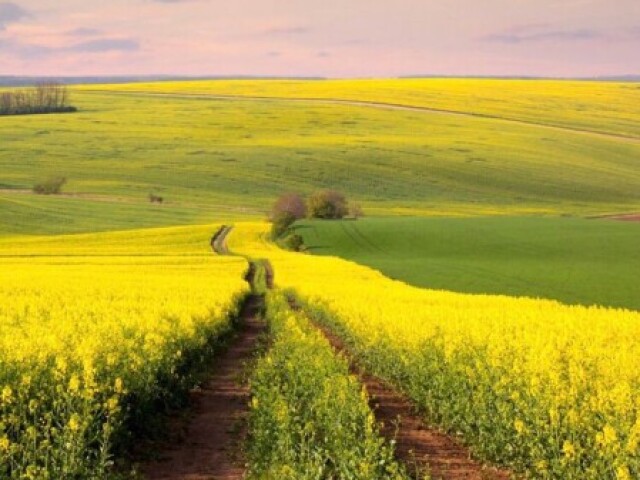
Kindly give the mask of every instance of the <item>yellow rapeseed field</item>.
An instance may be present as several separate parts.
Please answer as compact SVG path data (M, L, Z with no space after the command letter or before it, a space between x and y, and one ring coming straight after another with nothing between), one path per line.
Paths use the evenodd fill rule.
M366 367L405 391L421 408L429 420L461 434L481 458L503 463L537 478L590 479L628 479L640 477L640 312L568 305L546 300L484 295L472 295L420 289L387 278L373 270L340 259L288 253L276 249L266 241L268 225L256 223L239 224L231 237L230 249L257 258L269 258L274 265L276 286L296 289L317 317L342 334Z
M2 239L0 248L0 478L102 478L110 468L113 442L121 442L129 429L144 427L144 422L154 416L156 403L177 401L193 383L193 374L210 353L216 338L230 328L230 318L248 287L242 279L247 263L239 258L215 257L208 248L208 240L215 227L206 226L63 237Z

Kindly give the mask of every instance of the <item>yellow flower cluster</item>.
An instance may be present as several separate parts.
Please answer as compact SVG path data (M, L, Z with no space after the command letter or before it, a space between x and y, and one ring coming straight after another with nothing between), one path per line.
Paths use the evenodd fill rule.
M238 225L231 237L230 248L257 258L269 258L274 265L276 285L296 289L314 311L340 333L368 368L404 390L421 408L430 421L462 433L478 455L492 461L503 463L537 478L592 479L638 478L640 474L640 367L640 312L593 307L569 306L552 301L491 295L471 295L415 288L387 278L373 270L340 259L288 253L278 250L266 241L268 225L247 223Z
M111 462L112 445L125 421L144 420L150 415L154 400L183 393L190 380L186 367L205 360L211 341L230 327L230 318L248 287L242 279L247 263L239 258L214 257L207 245L215 226L150 230L136 232L0 241L0 478L103 478Z

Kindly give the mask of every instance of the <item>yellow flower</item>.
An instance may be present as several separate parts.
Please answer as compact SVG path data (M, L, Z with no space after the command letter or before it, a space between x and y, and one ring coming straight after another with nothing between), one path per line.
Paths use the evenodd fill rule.
M632 480L632 479L631 475L627 466L624 465L620 466L616 469L616 479L619 480Z
M571 441L565 440L563 444L562 450L566 458L572 458L576 455L576 451L575 447Z
M69 383L68 387L70 392L75 393L79 390L80 386L80 381L77 375L73 375L70 380Z
M68 427L72 432L76 432L79 429L80 425L80 418L77 414L73 414L70 419L68 423Z
M118 377L119 378L116 378L114 385L114 389L116 393L120 393L119 394L123 392L123 383L122 379Z
M8 451L11 444L11 443L6 435L2 437L0 437L0 451Z
M514 421L514 427L516 431L519 434L523 434L521 433L525 432L525 424L520 420L518 419Z
M2 391L1 396L2 402L7 404L12 402L13 396L13 391L10 386L5 386Z

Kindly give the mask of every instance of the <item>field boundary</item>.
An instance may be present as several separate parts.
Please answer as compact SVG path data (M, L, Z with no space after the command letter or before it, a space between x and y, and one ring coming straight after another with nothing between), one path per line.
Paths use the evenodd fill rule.
M567 132L582 135L590 136L636 144L640 144L640 137L582 128L525 120L475 112L416 106L404 104L348 99L303 97L294 98L290 97L249 95L207 94L182 94L178 93L131 91L119 91L103 89L89 89L80 91L84 93L97 93L130 96L158 97L183 99L218 100L250 100L302 103L312 103L342 105L383 109L389 110L436 114L461 117L485 119L500 121L550 130Z

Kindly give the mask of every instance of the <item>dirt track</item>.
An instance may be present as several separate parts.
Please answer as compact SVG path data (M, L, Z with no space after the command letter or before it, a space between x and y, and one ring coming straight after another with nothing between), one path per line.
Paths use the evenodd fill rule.
M246 418L250 396L248 387L242 379L246 362L251 360L260 335L264 332L265 326L259 314L262 307L262 299L257 296L250 296L242 311L236 337L226 351L215 359L211 367L212 375L202 388L191 393L193 405L190 418L184 432L172 432L174 436L183 437L179 442L167 446L160 453L159 459L141 466L141 471L145 478L151 480L241 480L245 472L245 463L242 452L242 445L246 436Z
M377 378L359 369L352 359L342 340L327 329L316 324L335 350L350 359L353 371L364 385L370 397L370 405L375 414L377 420L382 426L382 433L388 440L396 439L396 457L405 464L409 473L417 479L421 479L424 473L429 473L433 479L454 480L508 480L511 474L507 471L485 466L471 458L470 451L460 444L458 440L438 430L426 425L409 400ZM292 308L299 311L300 307L291 298L290 303Z

